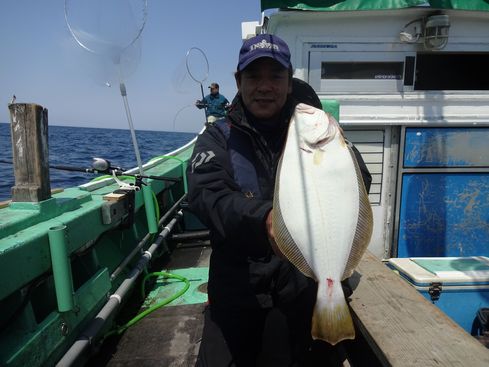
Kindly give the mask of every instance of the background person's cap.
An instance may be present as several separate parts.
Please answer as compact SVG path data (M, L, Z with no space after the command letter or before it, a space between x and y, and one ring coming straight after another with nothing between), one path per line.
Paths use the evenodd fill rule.
M214 88L212 87L218 88L219 88L219 87L218 83L211 83L209 87L208 85L208 88Z
M240 49L238 65L237 67L238 71L242 71L252 62L259 58L266 57L274 59L287 69L291 66L290 59L290 52L286 43L280 38L274 35L266 34L261 34L245 41Z

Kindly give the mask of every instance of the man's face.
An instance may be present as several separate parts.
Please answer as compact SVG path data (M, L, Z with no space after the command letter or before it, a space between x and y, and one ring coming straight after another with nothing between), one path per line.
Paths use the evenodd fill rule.
M210 89L210 93L213 95L217 94L219 92L219 88L215 86L211 86Z
M291 86L288 70L276 61L267 57L263 57L254 61L246 67L236 79L237 87L241 95L244 104L250 113L255 117L259 119L270 119L278 117L282 108L285 104L288 94L291 93Z

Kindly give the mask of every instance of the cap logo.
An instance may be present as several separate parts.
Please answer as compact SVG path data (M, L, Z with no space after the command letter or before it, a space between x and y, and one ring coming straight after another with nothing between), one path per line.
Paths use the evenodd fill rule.
M286 43L281 39L279 37L267 34L261 34L245 41L240 49L239 58L237 69L240 71L244 70L250 63L259 58L265 57L269 57L280 63L284 68L291 68L290 57L290 52Z
M279 51L280 49L278 45L270 43L265 40L260 41L262 42L256 43L250 46L250 51L252 51L256 49L272 49L276 51Z

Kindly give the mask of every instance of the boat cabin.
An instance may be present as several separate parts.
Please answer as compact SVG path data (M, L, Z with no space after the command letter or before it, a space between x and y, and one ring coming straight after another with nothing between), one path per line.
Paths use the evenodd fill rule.
M369 250L379 258L425 256L464 256L487 255L489 247L489 228L486 223L489 213L489 150L486 144L489 138L489 16L487 4L475 5L469 10L435 8L426 2L420 6L392 9L395 5L379 2L373 5L347 1L321 8L314 2L289 1L287 9L275 10L261 21L242 24L243 39L260 32L276 34L285 40L290 47L295 76L308 82L323 101L336 100L339 104L339 119L348 139L359 149L373 177L370 199L374 214L374 232ZM278 6L276 1L262 1L262 9Z

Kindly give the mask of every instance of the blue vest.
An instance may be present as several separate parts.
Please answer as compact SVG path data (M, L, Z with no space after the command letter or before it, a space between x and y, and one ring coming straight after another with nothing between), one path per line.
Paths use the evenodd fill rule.
M228 101L223 95L219 94L215 95L210 94L206 96L205 95L204 100L207 105L206 114L208 116L214 116L218 118L221 118L225 116L225 110L224 106L228 103Z
M242 192L248 197L262 198L261 191L258 182L258 177L255 166L253 163L255 160L255 156L250 143L251 138L241 131L232 127L225 119L220 119L214 123L221 131L225 137L227 142L227 150L230 156L231 163L233 168L234 180L240 187Z

